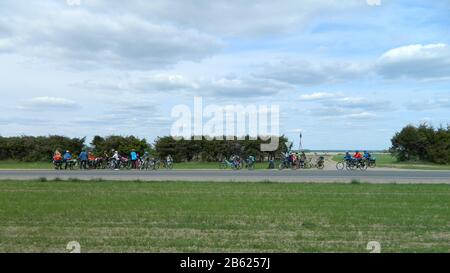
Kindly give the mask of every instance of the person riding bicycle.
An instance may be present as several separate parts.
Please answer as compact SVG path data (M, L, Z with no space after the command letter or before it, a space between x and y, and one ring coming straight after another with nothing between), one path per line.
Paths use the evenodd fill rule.
M270 159L268 163L269 163L268 168L269 169L275 169L275 163L274 159Z
M307 160L307 158L305 152L303 151L300 156L299 161L301 169L302 168L304 167L305 163Z
M150 156L149 152L144 152L144 154L142 158L143 163L144 162L148 162L150 160Z
M252 155L250 155L250 157L249 155L247 159L246 162L247 160L247 164L250 168L251 167L255 164L256 160L256 157Z
M58 150L56 150L53 157L53 161L56 163L58 163L62 162L63 158L61 154Z
M166 165L168 166L172 165L174 160L173 161L173 157L169 154L166 158Z
M356 151L353 157L356 162L361 163L363 160L363 155L358 151Z
M291 156L290 154L292 164L295 164L297 161L297 157L295 153L293 153L295 152L291 153Z
M88 160L92 162L95 161L96 161L97 158L95 156L92 152L89 152L88 155Z
M85 169L85 170L87 169L88 155L86 152L87 151L82 151L79 155L78 157L80 161L80 169Z
M137 168L137 165L138 155L134 149L133 148L131 154L130 152L130 156L132 163L132 168L135 169Z
M120 169L119 168L119 165L121 158L118 151L114 151L112 158L113 161L114 159L114 165L116 170Z
M344 155L344 160L347 161L352 161L353 158L352 157L350 153L351 152L346 152L345 157Z
M368 160L370 160L372 156L371 155L368 151L364 151L364 153L363 157Z
M72 155L69 150L67 150L63 157L63 162L65 163L65 167L66 171L69 166L69 164L72 159Z
M237 169L238 166L240 166L241 160L239 156L237 155L235 155L231 157L231 161Z
M55 166L57 169L61 169L62 161L63 163L63 158L61 154L58 150L56 150L53 157L53 162Z

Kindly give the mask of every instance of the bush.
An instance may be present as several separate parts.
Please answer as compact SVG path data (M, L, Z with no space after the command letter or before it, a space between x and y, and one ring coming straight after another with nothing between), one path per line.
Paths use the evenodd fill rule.
M441 164L450 164L450 127L436 129L431 126L424 124L417 127L409 125L404 128L392 138L392 145L390 152L400 161L410 161L417 160L431 162Z
M0 137L0 160L13 160L29 162L44 161L51 161L55 150L59 150L62 152L65 150L69 150L75 154L79 153L84 147L85 138L71 138L60 136L37 137L27 136L22 136L20 137L10 137L8 138Z
M163 158L170 154L174 158L175 162L188 162L192 161L213 162L220 161L233 155L238 155L243 158L247 158L250 154L256 157L257 161L262 161L266 158L274 158L287 150L286 145L288 141L284 136L280 137L280 142L278 150L271 152L264 152L260 151L260 146L263 142L260 140L250 140L248 136L242 140L235 139L233 140L209 140L204 137L197 140L192 139L188 140L175 140L169 136L156 139L154 146L156 155Z

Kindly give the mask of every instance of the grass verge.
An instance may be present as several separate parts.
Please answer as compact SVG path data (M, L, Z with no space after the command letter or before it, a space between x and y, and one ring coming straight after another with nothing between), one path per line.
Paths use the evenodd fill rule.
M82 252L364 252L369 241L381 242L383 252L450 252L450 185L375 185L359 183L351 184L294 184L260 183L114 182L97 181L83 182L27 181L23 182L3 181L0 185L0 252L66 252L66 244L71 241L80 241Z

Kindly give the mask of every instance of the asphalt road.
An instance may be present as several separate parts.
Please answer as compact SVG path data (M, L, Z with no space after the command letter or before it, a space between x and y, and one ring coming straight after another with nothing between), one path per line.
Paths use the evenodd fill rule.
M0 180L26 180L43 178L52 179L58 178L65 179L76 178L82 180L98 179L128 181L136 180L147 181L190 181L239 182L262 182L266 181L277 182L314 182L318 183L331 182L350 182L355 179L362 182L375 183L401 183L450 184L450 171L426 171L404 170L375 170L364 171L341 171L331 170L319 171L315 170L307 171L295 171L289 170L281 171L275 170L253 171L242 171L200 170L178 170L168 171L164 170L156 171L116 171L106 170L84 171L62 171L40 170L0 170Z

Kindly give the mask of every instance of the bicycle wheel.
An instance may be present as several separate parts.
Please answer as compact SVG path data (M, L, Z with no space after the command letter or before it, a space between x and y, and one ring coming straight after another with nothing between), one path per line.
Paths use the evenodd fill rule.
M339 170L344 170L345 166L345 163L343 162L338 162L336 165L336 169Z
M362 171L366 171L368 167L368 164L365 162L361 162L358 164L358 168Z
M356 166L355 163L352 163L348 162L347 164L346 162L346 168L348 171L352 171L355 170Z

